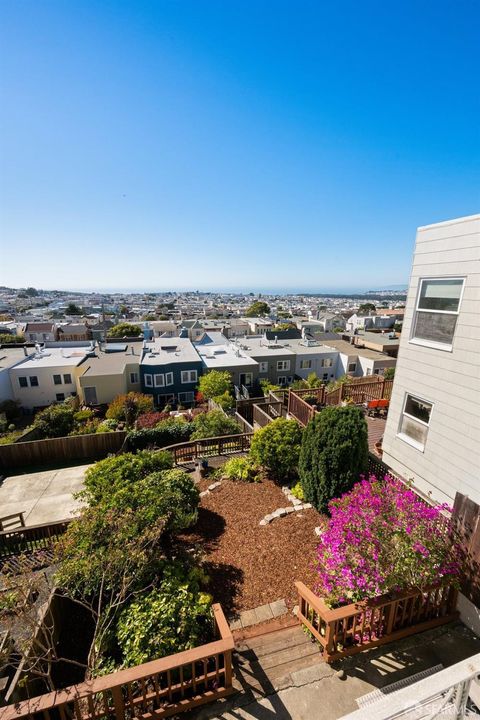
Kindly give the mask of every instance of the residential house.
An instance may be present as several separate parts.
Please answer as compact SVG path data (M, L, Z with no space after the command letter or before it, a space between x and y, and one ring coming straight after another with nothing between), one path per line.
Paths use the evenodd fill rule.
M354 377L361 377L376 374L383 374L386 368L395 368L397 360L389 355L363 347L359 347L352 342L348 342L340 339L328 340L326 343L330 348L336 350L339 354L338 362L336 370L336 378L348 374Z
M397 357L400 341L400 336L392 329L379 332L374 332L361 330L357 330L353 333L342 333L341 338L349 342L353 342L356 347L369 349L384 353L393 357Z
M269 318L259 317L246 317L241 319L246 322L249 328L249 332L254 335L267 333L267 330L271 330L274 324Z
M480 505L480 214L418 228L398 361L388 417L383 440L383 460L398 474L413 481L416 487L435 501L452 505L457 491ZM480 611L461 593L458 606L463 620L478 634L480 630Z
M56 339L61 342L78 341L89 341L91 336L88 326L83 323L68 323L66 324L59 324L56 328Z
M144 344L140 366L140 376L142 392L153 395L155 403L160 407L173 401L183 405L189 405L193 404L199 377L203 368L202 361L194 345L188 337L176 337L171 339L157 338Z
M363 315L361 314L355 313L350 316L346 322L346 328L349 332L353 332L357 330L367 330L376 329L381 330L393 328L395 324L395 316L382 314Z
M318 314L317 319L320 324L321 332L332 332L339 328L343 331L346 327L346 319L339 313L335 313L323 312Z
M7 400L15 400L16 396L14 390L10 373L11 368L23 361L28 357L28 352L26 347L14 348L7 346L0 349L0 402Z
M26 341L32 343L42 343L56 340L56 329L54 323L50 322L27 322L24 332L25 338Z
M88 348L84 347L61 348L53 347L45 349L39 349L9 369L9 373L14 398L23 408L31 410L49 405L53 403L63 401L69 397L77 395L77 378L79 374L79 367L88 353Z
M77 383L79 397L82 403L89 405L98 405L111 403L115 397L132 391L141 392L140 373L139 368L142 352L142 339L136 342L98 343L94 348L93 352L89 352L79 367L79 371Z
M268 380L274 384L285 386L289 384L293 381L295 374L296 357L294 352L287 345L287 341L269 340L262 336L247 336L239 341L239 348L246 355L254 359L258 364L258 372L259 382L263 379Z
M335 379L338 375L337 369L339 364L339 354L337 350L322 344L314 339L310 339L304 336L302 339L294 339L286 341L285 346L295 353L295 377L303 379L307 379L310 374L315 373L325 384Z
M250 390L257 384L259 375L259 363L242 350L239 342L229 342L221 333L206 333L200 342L195 343L195 347L202 361L203 373L211 370L228 371L231 375L233 385L239 388L243 386Z

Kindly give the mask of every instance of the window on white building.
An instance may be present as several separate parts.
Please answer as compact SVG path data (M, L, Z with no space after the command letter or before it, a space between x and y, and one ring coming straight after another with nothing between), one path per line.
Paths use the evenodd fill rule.
M61 375L57 374L56 374L54 375L53 376L53 380L55 385L60 385L62 384L62 380Z
M72 379L71 374L64 374L63 377L64 384L72 384Z
M28 382L27 377L23 377L21 376L18 378L20 387L22 387L23 388L28 387Z
M56 396L56 400L60 402L65 400L65 394L63 393L57 393Z
M36 376L29 376L30 386L33 387L38 387L39 385L38 377Z
M412 326L411 341L440 349L451 350L464 286L464 278L437 278L433 279L421 279Z
M423 451L427 437L433 403L427 401L412 395L406 393L400 423L399 436L404 440L418 449Z
M329 368L333 366L333 360L330 358L326 358L322 359L322 367L324 367Z

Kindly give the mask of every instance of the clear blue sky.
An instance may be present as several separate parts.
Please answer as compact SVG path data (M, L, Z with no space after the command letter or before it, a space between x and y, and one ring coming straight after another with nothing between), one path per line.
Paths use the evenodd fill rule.
M2 247L0 284L54 288L301 288L313 290L380 287L407 282L416 226L480 211L480 43L480 3L460 0L334 2L291 0L115 0L2 0L0 6L1 221Z

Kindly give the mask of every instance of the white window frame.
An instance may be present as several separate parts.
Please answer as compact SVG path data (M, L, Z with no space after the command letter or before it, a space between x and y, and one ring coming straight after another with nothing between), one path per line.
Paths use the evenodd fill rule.
M130 383L133 384L138 384L139 380L138 373L136 372L130 372Z
M29 385L27 376L20 376L18 377L19 387L23 389L28 388ZM24 380L25 381L23 385L20 380Z
M193 391L184 391L186 392L182 392L178 393L178 401L180 404L194 402L195 394ZM185 395L192 396L188 399L184 397L182 399L182 396L187 396Z
M182 371L181 372L181 383L184 384L188 384L197 383L198 379L198 374L197 370L184 370Z
M410 392L405 392L397 435L400 439L421 452L424 452L426 441L421 443L412 438L401 430L403 423L403 418L406 417L415 422L429 429L434 406L434 402ZM409 397L424 403L428 403L431 407L429 421L427 422L419 419L405 411L405 408Z
M153 387L153 379L152 374L145 374L144 376L145 386L148 387Z
M326 358L322 359L322 367L326 367L329 368L333 366L333 359L331 358Z
M163 373L156 373L158 374L154 374L154 385L156 388L159 387L164 387L165 385L165 377Z
M268 361L262 361L260 362L259 363L259 372L260 374L264 374L268 373Z
M465 277L459 276L435 276L431 277L419 278L416 301L412 320L409 343L444 351L451 352L453 347L453 341L457 325L455 327L451 343L443 343L415 337L415 333L417 313L421 312L456 316L458 318L465 288ZM456 311L452 311L425 309L419 308L422 288L425 282L437 281L446 280L461 281L462 283L460 294L458 301L458 306Z
M290 370L290 360L278 360L277 363L277 371L286 371Z
M174 384L174 381L173 372L167 372L165 375L165 386L170 386Z
M302 359L304 360L300 360L300 369L312 369L312 360L310 359Z

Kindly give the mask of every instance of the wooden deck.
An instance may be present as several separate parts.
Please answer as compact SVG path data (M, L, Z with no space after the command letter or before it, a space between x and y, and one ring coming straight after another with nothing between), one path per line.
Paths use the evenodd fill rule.
M386 418L376 418L367 416L366 418L368 427L368 441L369 449L375 456L375 444L380 441L383 437L385 429L386 422Z

